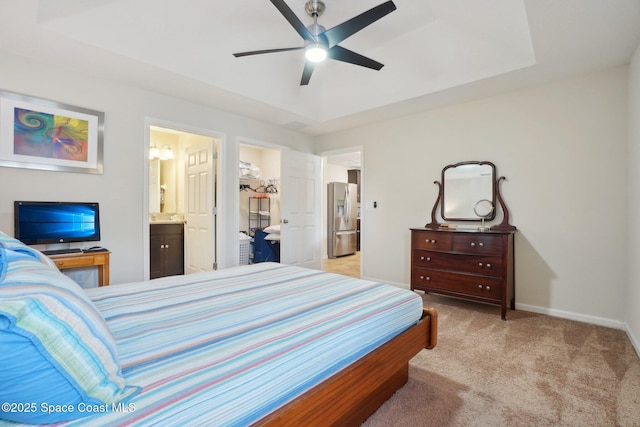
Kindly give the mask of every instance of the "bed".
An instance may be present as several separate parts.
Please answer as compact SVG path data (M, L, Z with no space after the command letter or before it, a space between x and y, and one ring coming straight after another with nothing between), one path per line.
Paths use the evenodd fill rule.
M0 402L7 402L0 413L0 423L57 423L67 426L92 424L103 425L359 425L408 380L408 361L422 349L436 346L437 311L423 307L421 298L412 292L389 285L275 263L263 263L222 270L84 290L58 271L44 255L0 233L0 370Z

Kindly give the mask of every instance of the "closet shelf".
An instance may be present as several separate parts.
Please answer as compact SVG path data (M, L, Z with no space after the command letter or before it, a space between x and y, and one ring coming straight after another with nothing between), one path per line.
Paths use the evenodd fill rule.
M249 197L249 228L252 229L260 228L261 229L270 225L270 198L266 197Z

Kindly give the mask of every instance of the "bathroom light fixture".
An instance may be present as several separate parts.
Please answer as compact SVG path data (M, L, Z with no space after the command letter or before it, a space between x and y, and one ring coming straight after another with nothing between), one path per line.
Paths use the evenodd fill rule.
M163 153L161 149L161 154L160 159L163 160L167 160L174 159L174 155L173 151L170 146L167 145L166 148L167 146L166 151L165 149Z
M149 159L153 160L153 159L161 157L160 156L160 152L159 148L155 146L151 146L150 150L149 151Z
M156 146L151 146L149 153L149 159L153 160L157 158L161 160L167 160L174 159L174 154L172 149L168 144L159 148Z
M327 49L323 44L319 43L309 43L305 48L305 55L306 59L312 62L320 62L324 61L327 57Z

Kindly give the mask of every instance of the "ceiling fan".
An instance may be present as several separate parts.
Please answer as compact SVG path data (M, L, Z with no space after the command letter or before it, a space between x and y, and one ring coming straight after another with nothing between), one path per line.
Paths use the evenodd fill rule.
M304 46L243 52L232 54L236 57L297 50L305 50L306 59L300 85L308 85L316 64L328 58L369 68L379 70L385 65L342 47L338 44L352 35L395 10L396 6L392 1L388 1L373 8L328 30L316 22L325 10L325 2L318 0L310 0L305 3L305 12L314 19L314 23L306 27L283 0L270 0L304 40Z

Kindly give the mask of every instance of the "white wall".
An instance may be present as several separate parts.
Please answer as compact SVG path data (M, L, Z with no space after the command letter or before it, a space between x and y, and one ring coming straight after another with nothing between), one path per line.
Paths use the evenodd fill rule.
M188 128L205 129L225 135L221 143L222 172L221 183L226 189L221 196L219 220L222 225L220 233L219 261L222 267L237 263L238 197L238 139L261 140L310 152L313 138L279 127L270 125L215 109L77 73L70 69L0 53L0 79L2 89L105 112L104 175L96 175L42 171L0 167L0 230L13 235L13 200L83 200L98 201L101 206L102 236L101 245L112 251L111 264L111 283L120 283L144 279L144 271L148 269L143 260L144 250L143 227L145 218L144 165L149 160L145 143L145 117L180 124Z
M629 144L628 167L629 191L628 195L629 205L628 214L629 218L627 231L629 243L627 257L629 268L628 287L625 300L626 304L626 321L629 334L634 344L636 350L640 355L640 295L640 243L640 228L637 218L640 211L640 162L640 45L636 50L630 66L629 79Z
M326 191L326 184L330 182L348 182L348 168L344 166L328 163L327 164L325 169L324 178L324 186Z
M378 209L363 210L363 269L366 277L408 286L410 275L410 227L420 227L428 222L438 192L433 180L439 180L442 168L448 164L468 160L485 160L495 162L499 174L508 177L502 184L503 195L510 209L512 223L520 229L516 236L516 304L521 308L622 327L627 258L627 66L457 105L320 137L316 145L316 153L356 144L364 145L363 181L367 183L364 204L378 201Z

